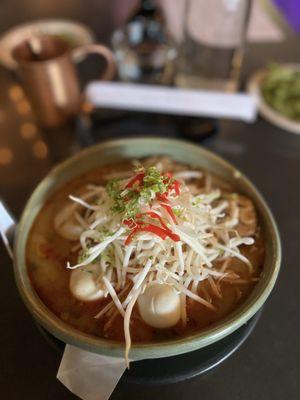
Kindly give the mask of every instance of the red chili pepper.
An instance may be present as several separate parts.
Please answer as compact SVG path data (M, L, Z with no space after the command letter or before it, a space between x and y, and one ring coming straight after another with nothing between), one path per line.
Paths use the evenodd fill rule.
M136 214L136 218L142 218L143 215L146 215L151 217L152 218L158 219L160 223L163 227L171 232L159 214L153 211L146 211L148 212ZM140 221L136 221L138 222L136 223L140 225L144 223L141 221Z
M138 182L139 183L141 183L142 182L145 175L144 173L140 173L138 174L129 181L125 187L126 188L131 188L134 184Z
M165 229L155 225L152 224L148 224L140 228L139 229L144 232L149 232L153 233L158 236L164 240L165 240L168 235L168 231Z
M158 193L156 196L156 198L160 201L167 203L169 202L169 200L166 193L160 194Z
M169 237L175 242L181 241L180 240L180 239L179 235L176 234L170 231L168 234Z
M171 231L163 220L161 216L157 213L152 211L149 211L143 214L137 214L136 217L141 219L142 215L147 215L151 217L151 218L158 219L163 228L172 233L172 231ZM168 211L170 214L174 222L177 224L176 218L170 206L162 204L160 205L164 207L169 210L170 210L170 212Z
M166 231L159 231L163 228L160 228L154 225L151 225L156 229L153 229L149 226L152 224L142 225L141 221L139 221L139 225L134 229L132 231L126 239L125 241L125 245L128 245L132 240L134 235L139 232L150 232L154 233L160 237L164 240L165 240L167 236L165 232Z
M131 244L129 243L131 242L133 237L137 232L137 228L135 228L128 236L125 241L125 245Z
M171 232L170 230L165 223L160 215L155 212L151 211L147 212L146 214L152 218L158 219L160 223L163 227L165 229Z
M180 240L180 237L177 235L173 233L168 229L161 228L155 225L149 224L142 228L141 227L142 231L151 232L162 238L164 240L167 238L165 237L170 237L172 240L176 242Z
M162 176L167 177L163 179L163 182L166 184L171 178L172 180L173 175L170 173L168 172L166 173Z
M172 219L175 224L177 224L177 221L174 213L171 207L172 206L170 206L166 204L161 204L162 207L165 208L165 209L168 213Z
M127 238L125 242L125 245L127 245L131 242L134 235L139 232L149 232L153 233L158 236L164 240L168 237L169 237L174 241L176 242L180 240L179 236L166 229L158 227L158 226L152 224L148 224L143 226L142 225L135 228L130 234Z
M123 224L129 227L129 229L133 229L137 226L136 221L133 220L133 218L129 218L131 219L127 219L123 220Z
M171 190L174 189L175 193L177 196L180 195L180 182L176 180L175 179L171 187Z

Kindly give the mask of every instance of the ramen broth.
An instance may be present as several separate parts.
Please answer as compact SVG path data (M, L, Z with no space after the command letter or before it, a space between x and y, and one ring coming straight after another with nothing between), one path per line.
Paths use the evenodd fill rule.
M70 194L78 195L87 184L106 184L107 177L115 176L133 168L130 162L116 164L93 170L61 187L50 197L37 216L31 230L27 244L27 266L30 279L35 290L43 302L55 315L68 324L83 332L99 337L120 341L124 341L123 322L123 317L120 313L116 313L111 317L115 309L101 318L96 319L95 315L112 300L109 295L105 298L93 301L84 302L77 299L73 296L69 288L69 284L71 271L66 268L67 263L76 264L79 249L77 241L69 241L58 235L53 226L54 217L64 205L68 203ZM136 303L131 316L130 331L132 342L153 342L168 339L172 339L200 331L223 318L241 304L249 295L253 289L260 275L264 258L264 249L263 236L258 223L253 234L255 241L251 246L241 245L240 250L251 262L253 269L251 274L243 262L235 257L228 259L227 269L234 271L240 276L240 280L233 284L225 279L218 282L218 289L214 290L211 282L207 279L198 284L198 294L214 305L215 311L187 297L186 302L186 310L187 320L185 325L180 321L173 327L165 329L158 329L147 325L141 317ZM226 182L210 174L210 183L213 188L218 188L225 193L234 193L234 189ZM190 180L191 190L195 191L207 184L207 175L204 171L203 177L199 179ZM173 163L169 169L180 170L188 167ZM246 228L240 225L241 232Z

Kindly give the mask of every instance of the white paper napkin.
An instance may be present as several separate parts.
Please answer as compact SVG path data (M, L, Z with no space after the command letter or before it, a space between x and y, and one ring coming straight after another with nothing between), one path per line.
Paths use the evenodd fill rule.
M128 110L135 110L180 115L199 116L238 119L250 122L255 122L257 108L254 96L244 93L227 93L214 91L194 90L154 85L94 81L89 83L85 91L86 97L89 102L97 107Z
M123 359L99 355L78 348L67 344L58 370L57 377L69 390L83 400L107 400L113 391L126 368L125 360Z
M16 225L14 220L0 199L0 237L2 240L10 257L13 259L13 251L12 251L10 238L12 237L15 225Z

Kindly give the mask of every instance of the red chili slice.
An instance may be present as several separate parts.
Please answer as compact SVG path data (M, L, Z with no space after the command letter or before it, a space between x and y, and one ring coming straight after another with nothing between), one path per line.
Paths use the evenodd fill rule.
M167 203L169 202L169 200L166 193L160 194L158 193L156 196L156 198L160 201Z
M123 224L127 226L128 226L129 229L133 229L136 228L137 224L136 221L135 221L131 218L132 219L127 219L123 220Z
M141 219L142 215L147 215L151 217L151 218L158 219L163 228L167 230L168 232L172 233L172 231L171 231L163 220L161 216L157 213L153 211L149 211L143 214L137 214L136 217ZM173 219L176 224L177 224L176 218L170 206L166 205L165 206L166 208L167 206L169 210L170 209L171 214L173 214L174 219ZM165 205L161 204L161 206L163 206Z
M172 232L169 232L168 235L174 242L176 242L180 241L180 236Z
M174 180L173 185L172 183L171 189L174 189L175 193L177 196L180 195L180 182L176 180Z
M131 242L133 237L137 232L137 229L139 228L135 228L128 236L125 241L125 245L131 244L129 243Z
M172 179L173 175L170 173L168 172L164 174L163 177L167 177L163 179L163 181L165 184L169 181L168 180Z
M152 224L148 224L144 226L139 226L132 231L127 238L125 242L125 245L127 245L131 242L134 235L139 232L150 232L158 236L164 240L168 237L169 237L174 241L176 242L180 240L179 236L166 229L158 227L158 226Z
M177 224L177 220L173 211L171 207L172 206L170 206L166 204L161 204L162 207L165 208L168 213L172 219L175 224Z
M171 232L170 230L158 227L158 226L150 224L149 224L142 228L141 227L142 231L151 232L162 238L164 240L167 238L165 237L170 237L172 240L176 242L180 240L180 237L177 235Z
M158 236L164 240L165 240L168 235L168 231L165 229L152 224L148 224L143 227L140 228L141 231L154 233L154 234Z
M126 188L130 188L136 183L140 183L142 182L145 175L144 173L140 173L138 174L129 181L125 187Z
M151 211L147 212L146 214L152 218L158 219L160 223L163 227L165 229L169 231L170 231L166 224L165 223L160 215L155 212Z

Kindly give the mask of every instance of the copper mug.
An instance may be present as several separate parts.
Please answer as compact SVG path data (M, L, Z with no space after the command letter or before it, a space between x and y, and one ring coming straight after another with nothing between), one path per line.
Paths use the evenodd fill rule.
M71 50L66 41L53 36L39 36L23 42L16 46L12 51L12 55L18 65L18 75L19 75L33 110L40 125L45 128L52 129L61 127L74 118L79 112L82 99L80 89L78 76L74 62L79 59L82 59L88 55L94 53L101 55L106 60L106 67L100 79L108 80L113 78L116 69L113 54L107 47L97 44L88 44Z

